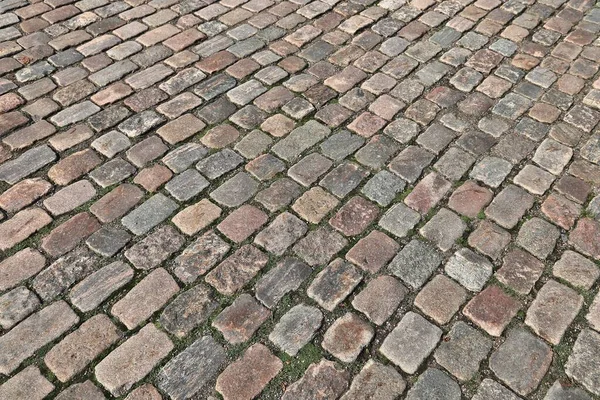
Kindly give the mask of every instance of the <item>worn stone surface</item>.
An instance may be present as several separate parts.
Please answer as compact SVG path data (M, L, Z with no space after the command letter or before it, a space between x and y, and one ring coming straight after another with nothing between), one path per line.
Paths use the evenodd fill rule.
M157 377L157 384L160 389L168 394L170 398L177 399L189 398L193 396L215 378L225 364L226 360L226 354L224 349L210 336L205 336L198 339L183 351L178 354L161 369Z
M30 397L95 400L111 397L135 399L366 398L531 400L600 396L592 356L580 357L581 369L565 378L565 360L572 356L575 337L600 328L598 289L600 250L600 79L600 7L591 0L293 0L125 0L0 0L0 342L22 335L14 361L0 379L14 397L23 397L24 377L31 379ZM552 374L528 392L540 373L535 367L518 373L525 384L495 373L515 361L503 358L490 370L490 357L519 326L552 347ZM44 364L44 358L103 313L122 331L120 339L93 357L82 343L85 366L66 372ZM395 325L415 313L446 334L429 348L416 339L400 353L391 344ZM168 342L107 367L106 358L152 325L177 348L167 352ZM412 373L395 363L415 353L419 366ZM348 313L363 321L334 330L331 325ZM35 318L60 300L70 304L49 318ZM248 348L259 343L271 349L244 360ZM494 349L483 356L481 336L494 338ZM576 347L580 355L595 347L588 339ZM294 329L304 316L310 322L297 338ZM369 326L373 340L356 337ZM341 343L322 340L335 332ZM301 305L312 311L294 314Z
M173 349L173 344L165 333L159 330L150 323L141 329L138 333L128 339L104 358L95 368L95 375L99 383L114 395L119 395L127 391L136 383L147 375L153 368L158 363ZM136 365L136 368L125 368L132 365Z
M439 341L442 334L441 330L416 313L408 312L402 319L390 334L387 336L379 350L381 354L403 370L405 373L413 374L434 349Z
M338 368L334 362L323 360L317 364L311 364L307 369L303 377L299 380L287 388L282 398L284 400L299 399L306 400L310 399L321 400L338 397L348 388L348 373Z
M295 356L301 348L311 340L317 330L321 325L323 317L322 312L316 308L302 304L299 304L288 311L280 320L269 335L269 340L284 351L291 356Z
M525 396L534 390L546 374L552 360L552 349L540 339L523 329L518 328L508 333L508 339L490 356L490 367L493 372L512 389L521 395Z

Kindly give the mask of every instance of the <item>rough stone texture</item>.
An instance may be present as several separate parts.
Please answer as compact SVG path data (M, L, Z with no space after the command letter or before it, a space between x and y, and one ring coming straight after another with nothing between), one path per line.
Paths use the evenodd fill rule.
M316 308L302 304L295 306L282 316L280 320L275 326L268 339L281 349L291 356L295 356L301 348L311 340L315 333L321 325L323 317L322 313Z
M268 348L261 344L255 344L246 350L240 358L226 368L218 377L216 383L216 390L226 399L246 398L251 399L258 395L262 390L279 372L283 368L283 363L270 352Z
M373 328L359 317L352 313L347 313L335 321L325 333L322 343L322 347L342 362L350 363L356 360L363 348L367 346L371 340L374 334Z
M319 305L329 311L333 311L340 302L344 300L359 283L362 279L362 277L357 269L351 264L347 263L340 259L337 259L332 262L317 275L307 290L308 296L315 300Z
M538 292L537 297L531 305L527 312L525 323L531 327L539 336L556 345L560 342L565 332L583 305L583 297L572 289L555 281L548 281Z
M504 382L512 389L521 395L525 396L534 390L538 385L545 375L552 361L552 349L540 339L523 329L518 328L508 333L508 339L490 356L490 369Z
M44 362L48 367L61 382L66 382L76 374L82 371L88 364L121 337L121 332L110 320L105 314L99 314L87 320L75 331L67 336L58 344L49 351L44 358Z
M26 359L33 355L35 351L59 337L79 321L79 318L64 301L57 301L40 310L23 321L7 333L0 337L0 372L4 374L8 374L15 370Z
M488 354L492 347L492 341L487 338L476 330L465 323L457 321L439 346L434 355L436 362L461 381L468 381L478 372L481 362Z
M457 400L461 398L461 390L457 383L450 378L446 373L434 368L430 368L420 375L416 383L408 392L406 398L408 400L442 399L453 400Z
M185 399L193 396L215 378L225 364L226 360L226 354L224 349L210 336L205 336L198 339L183 351L178 354L161 369L157 377L157 385L160 389L168 394L171 399Z
M335 363L327 360L323 360L317 364L311 364L307 369L303 377L298 381L288 387L281 399L284 400L307 400L311 399L318 400L322 400L339 397L348 387L348 373L342 370L338 370Z
M391 400L395 399L405 390L406 384L402 377L393 367L384 365L370 359L358 374L353 380L349 390L341 398L341 400L365 400L369 399L384 400Z
M434 349L438 343L442 334L442 330L432 324L416 313L408 312L389 335L385 339L379 350L384 356L408 374L413 374Z
M24 389L23 377L31 376L30 397L94 400L115 397L130 399L190 398L216 400L218 389L228 399L286 398L379 398L499 400L594 397L598 378L565 382L565 360L572 356L575 338L588 329L600 333L600 267L600 79L600 7L591 0L293 0L125 0L0 0L0 343L25 326L36 339L0 379L3 387ZM501 347L512 329L522 327L551 345L554 363L541 388L517 395L489 368L491 351L481 360L478 335L459 335L463 322ZM375 355L398 322L415 312L446 334L413 373L378 363L386 356ZM121 338L66 378L44 366L44 356L104 313L123 331ZM373 338L354 362L326 365L344 350L326 351L322 340L334 322L350 312L371 328ZM93 375L101 360L148 327L153 326L173 340L176 351L149 352L115 366L110 377ZM232 374L228 385L217 377L257 342L281 357L283 373L268 372L262 379ZM313 323L297 341L290 335L298 318L290 311L301 305L313 308ZM49 322L35 317L61 299L68 303L82 321L78 322L66 307ZM202 356L221 348L218 367L204 373ZM344 375L344 384L329 386L323 377ZM460 359L453 344L472 337ZM251 358L246 370L259 375ZM352 331L340 331L341 337L351 341ZM584 341L580 353L594 347ZM30 337L23 333L20 350ZM415 350L407 345L402 357Z
M96 378L100 384L112 394L116 396L120 395L126 392L136 383L145 377L153 368L158 363L172 350L174 346L168 337L164 332L160 331L152 324L148 324L141 329L137 334L129 338L109 354L96 366L94 371ZM125 368L132 365L136 365L136 368Z
M406 288L393 277L384 275L374 279L367 284L366 288L356 295L352 302L353 307L367 316L371 321L377 325L382 325L395 311L405 296L407 292ZM385 296L381 295L385 292Z

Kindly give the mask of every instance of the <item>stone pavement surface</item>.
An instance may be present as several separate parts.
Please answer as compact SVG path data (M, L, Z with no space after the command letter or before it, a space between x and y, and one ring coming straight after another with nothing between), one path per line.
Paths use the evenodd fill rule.
M0 399L118 399L451 400L600 400L600 6L589 0L0 0Z

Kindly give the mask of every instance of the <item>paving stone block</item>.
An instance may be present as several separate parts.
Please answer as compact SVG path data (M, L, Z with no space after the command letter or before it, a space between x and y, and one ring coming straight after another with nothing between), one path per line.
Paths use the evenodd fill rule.
M379 350L380 353L405 372L411 374L415 373L424 360L433 351L440 339L442 332L439 328L429 322L419 315L412 312L408 312L389 335L385 339Z

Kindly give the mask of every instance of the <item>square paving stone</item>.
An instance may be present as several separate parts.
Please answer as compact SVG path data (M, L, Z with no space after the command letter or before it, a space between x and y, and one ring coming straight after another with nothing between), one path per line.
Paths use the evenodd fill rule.
M432 274L442 262L442 255L434 248L428 244L417 239L413 239L400 251L388 266L388 270L393 274L401 279L414 289L420 288L429 278Z
M365 237L359 240L346 254L346 258L351 262L362 268L362 269L371 273L376 273L394 257L399 248L397 242L381 232L374 230Z
M485 211L485 215L506 229L511 229L516 226L522 217L533 205L534 200L533 196L526 192L525 190L513 185L508 185L497 195Z
M243 172L240 172L212 192L210 193L210 197L221 204L230 207L235 207L241 205L252 197L256 192L259 186L259 184L247 174Z
M517 238L517 243L532 254L542 260L546 259L552 252L560 235L559 230L553 225L539 218L534 218L527 221L522 225Z
M409 391L406 398L408 400L444 399L447 400L459 400L461 397L461 390L458 384L446 373L436 368L428 368L425 372L420 375L416 383Z
M437 245L438 248L442 251L446 251L452 248L456 241L461 238L464 232L467 227L464 221L458 216L452 212L444 208L443 208L428 221L419 231L422 236Z
M306 344L310 342L321 325L323 318L323 314L318 308L299 303L284 314L269 335L269 340L292 357L296 355Z
M552 361L552 351L550 347L540 339L522 328L516 328L509 332L506 340L497 350L493 352L490 358L490 369L505 383L512 389L523 396L525 396L535 390L546 374Z
M331 193L339 198L343 198L359 185L361 181L367 177L369 173L358 165L351 162L344 162L331 171L320 181L319 185L329 190Z
M400 238L408 236L409 232L414 228L421 219L421 216L416 212L401 203L397 203L385 213L378 223L385 230Z
M595 263L576 252L567 249L562 255L560 259L554 264L552 269L553 275L564 280L577 287L589 290L594 283L600 276L600 269Z
M352 302L353 307L368 317L368 319L377 325L382 325L395 311L407 293L407 289L396 279L390 276L383 275L374 279L367 284L366 288L356 295ZM380 295L385 292L385 296Z
M374 336L374 331L372 327L355 314L351 313L347 313L333 322L333 323L325 333L321 346L327 351L341 361L346 363L350 363L356 360L363 348L366 347Z
M343 206L340 209L329 222L331 226L342 233L347 236L354 236L361 233L376 219L379 212L378 207L361 197L357 196L352 198Z
M354 379L348 391L341 398L341 400L347 400L363 398L367 398L376 392L380 400L392 400L398 397L405 390L406 384L402 377L393 367L379 363L369 359L363 368Z
M248 294L242 294L234 300L232 304L221 312L212 322L212 326L220 331L225 339L232 344L237 344L245 342L251 338L254 333L270 316L270 311Z
M574 290L551 279L539 290L536 297L527 312L525 323L529 326L540 336L555 345L559 344L564 334L579 312L583 304L583 297Z
M599 374L600 370L598 367L600 364L600 334L589 329L584 329L578 336L570 356L565 366L565 371L568 376L581 384L592 393L596 395L600 395Z
M429 281L417 295L414 301L415 306L432 319L439 324L443 325L448 323L467 299L467 292L458 284L454 281L441 274L436 276L430 281Z
M405 373L414 374L423 362L432 352L440 340L442 333L441 329L429 322L418 314L411 312L407 312L395 328L384 340L379 350L379 352L393 363L402 369Z
M310 265L314 266L328 263L331 258L346 246L348 242L343 236L327 227L321 227L310 232L293 247L293 252Z
M520 249L512 249L505 257L502 267L496 272L495 277L502 283L518 293L524 295L528 294L531 290L536 282L540 278L545 267L543 263L536 258L525 251Z
M481 291L487 281L491 276L493 272L493 266L486 258L479 255L466 248L463 248L455 253L448 261L445 266L446 273L452 278L456 280L469 290L476 292Z
M434 354L435 360L439 364L461 381L468 381L479 371L480 363L485 359L492 348L493 342L476 329L461 321L455 323Z
M482 220L469 237L468 240L468 244L480 252L495 260L500 257L502 253L511 241L511 237L509 233L489 220Z
M362 277L358 269L351 264L339 259L332 261L332 262L317 275L307 290L307 295L318 303L322 307L329 311L333 311L339 303L345 299L361 281Z
M500 336L521 307L520 303L516 299L505 293L499 286L491 285L470 300L463 310L464 315L492 336Z
M389 205L396 197L400 193L404 190L406 184L402 179L386 170L382 170L373 176L364 186L361 191L366 197L384 207Z
M487 378L482 381L482 382L472 400L519 400L520 398L511 391L502 385L491 379Z

